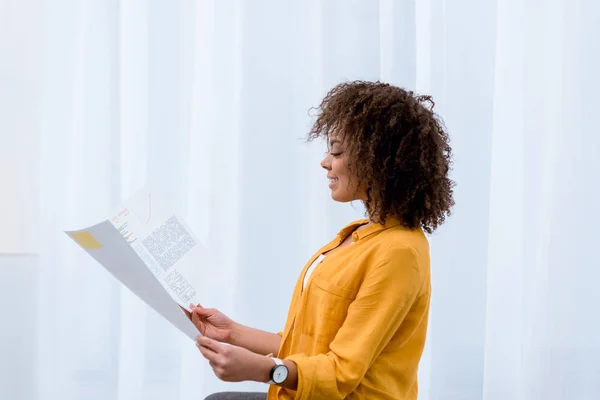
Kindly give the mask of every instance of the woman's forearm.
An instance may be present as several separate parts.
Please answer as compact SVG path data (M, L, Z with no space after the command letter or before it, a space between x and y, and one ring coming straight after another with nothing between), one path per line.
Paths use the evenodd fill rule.
M281 336L277 334L264 331L239 324L236 324L233 330L232 329L230 344L247 349L255 353L265 355L272 354L277 355L281 342Z

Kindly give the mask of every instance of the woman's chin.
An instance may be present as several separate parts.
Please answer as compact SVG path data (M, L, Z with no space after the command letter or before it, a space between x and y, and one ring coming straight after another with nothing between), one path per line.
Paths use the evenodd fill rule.
M346 194L341 194L333 190L331 194L331 198L335 201L337 202L344 203L350 202L354 199L351 198L353 197Z

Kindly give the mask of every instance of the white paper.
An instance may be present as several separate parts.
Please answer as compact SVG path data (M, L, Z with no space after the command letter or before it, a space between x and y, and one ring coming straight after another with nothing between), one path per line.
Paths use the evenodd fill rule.
M142 191L118 207L110 218L96 225L76 231L65 232L83 249L137 296L193 340L199 333L180 307L189 310L189 304L200 304L198 290L201 286L202 272L212 267L212 262L206 249L201 246L197 239L181 218L173 214L165 213L164 209L148 191Z

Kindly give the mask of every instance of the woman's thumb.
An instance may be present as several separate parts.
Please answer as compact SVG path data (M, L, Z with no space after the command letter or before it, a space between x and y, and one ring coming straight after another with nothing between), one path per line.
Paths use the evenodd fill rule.
M192 310L192 312L200 316L206 316L210 314L210 310L202 307L194 307Z

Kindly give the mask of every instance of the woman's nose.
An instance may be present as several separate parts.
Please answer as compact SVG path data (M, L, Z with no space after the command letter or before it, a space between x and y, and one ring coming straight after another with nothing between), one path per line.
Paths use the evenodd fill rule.
M329 158L329 154L322 159L321 163L322 168L327 169L325 170L330 170L331 168Z

